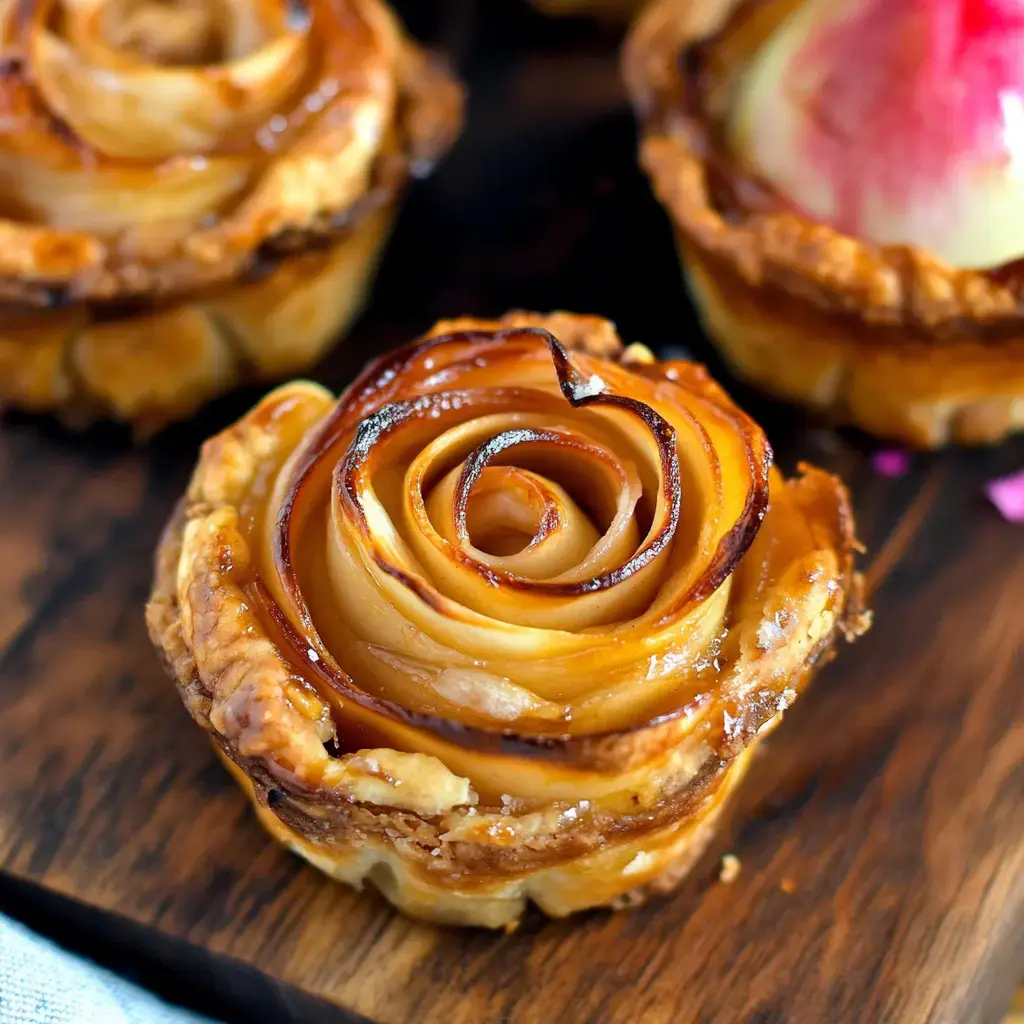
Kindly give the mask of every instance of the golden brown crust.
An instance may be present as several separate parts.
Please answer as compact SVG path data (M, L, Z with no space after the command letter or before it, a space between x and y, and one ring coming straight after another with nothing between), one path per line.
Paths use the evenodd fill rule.
M672 216L691 284L712 335L740 374L781 395L829 411L868 430L928 447L952 441L987 443L1024 424L1024 318L1020 306L1022 272L1016 264L987 270L957 270L916 247L880 246L853 238L795 212L754 198L770 190L732 158L721 138L736 76L794 0L657 0L641 16L624 51L624 73L644 128L640 158L657 195Z
M484 319L472 317L463 317L438 321L424 337L431 338L466 331L482 331L489 332L519 328L540 328L549 332L559 339L566 349L583 353L597 358L618 359L623 352L623 346L614 324L603 317L570 313L562 311L545 314L517 310L511 311L496 319Z
M313 384L285 385L204 448L195 476L158 549L148 627L192 715L211 735L273 835L322 869L351 884L374 883L403 910L432 919L497 927L516 921L530 899L555 916L598 904L621 905L673 886L701 853L728 792L735 787L760 736L774 726L830 650L836 631L862 632L848 496L837 480L811 468L788 483L768 468L764 437L692 363L657 364L641 345L623 350L611 324L594 317L516 313L496 322L467 319L440 323L423 340L370 367L339 401ZM373 475L378 444L408 453L402 430L413 429L424 453L479 421L482 414L492 442L568 445L560 459L605 435L655 468L677 465L691 492L686 516L696 515L705 469L720 481L719 511L708 510L696 565L687 559L697 522L652 504L651 558L577 584L508 579L494 562L482 617L469 590L458 604L436 586L452 587L390 546L361 466ZM311 539L324 485L337 497L326 562ZM528 437L529 409L549 408L568 435ZM527 625L536 601L567 627L553 630ZM659 491L673 505L681 479L668 470ZM648 425L662 455L651 452L643 428L630 445L635 416ZM575 530L571 501L551 530ZM423 507L445 500L445 486L434 479ZM377 562L347 562L352 543ZM419 542L392 508L406 544ZM572 356L550 338L556 330L571 346ZM559 707L550 681L565 680ZM605 537L627 528L614 517ZM617 685L627 686L629 701L616 701ZM701 422L691 442L679 432ZM468 569L473 547L456 560ZM605 610L594 600L626 603Z

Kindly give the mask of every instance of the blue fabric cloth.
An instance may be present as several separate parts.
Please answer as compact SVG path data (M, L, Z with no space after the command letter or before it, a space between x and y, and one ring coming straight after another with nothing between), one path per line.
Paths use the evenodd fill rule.
M146 991L86 960L78 958L19 924L0 915L0 1024L214 1024L207 1019L165 1003Z

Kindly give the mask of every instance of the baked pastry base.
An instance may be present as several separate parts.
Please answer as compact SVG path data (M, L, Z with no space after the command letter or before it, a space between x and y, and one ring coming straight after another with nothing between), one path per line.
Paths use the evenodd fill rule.
M76 427L101 418L130 422L140 437L188 415L206 401L240 383L283 376L312 366L360 312L392 222L395 203L371 211L332 245L287 257L263 279L158 309L128 315L91 315L85 310L31 314L0 325L0 401L29 411L54 412Z
M706 328L736 375L777 396L819 410L838 422L855 425L873 434L925 449L950 444L989 444L1024 428L1024 339L1001 348L967 339L952 339L948 345L886 343L884 330L869 340L861 322L842 323L831 313L808 309L794 297L751 287L736 274L707 260L695 249L688 254L685 240L680 239L685 277Z
M277 842L328 875L361 891L368 883L405 914L437 924L514 929L531 901L551 917L563 917L584 909L621 908L644 903L649 897L669 893L683 881L708 847L729 797L742 781L759 743L758 738L732 761L721 782L699 814L674 821L662 829L606 846L596 853L518 876L496 876L488 880L475 877L472 888L462 889L448 876L432 876L395 853L393 844L384 844L367 837L357 846L333 842L330 837L318 843L288 827L254 787L251 778L215 744L217 754L253 804L260 823Z

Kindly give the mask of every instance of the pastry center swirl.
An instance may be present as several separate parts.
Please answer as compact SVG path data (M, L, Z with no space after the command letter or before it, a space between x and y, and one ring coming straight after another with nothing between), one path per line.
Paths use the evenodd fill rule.
M195 67L219 64L249 55L266 42L272 33L272 28L256 8L233 4L225 0L110 0L99 9L99 31L104 42L113 49L150 64L169 66Z
M535 547L555 533L565 528L568 509L578 513L578 508L552 480L516 467L486 467L467 496L461 520L455 523L464 546L471 546L486 555L510 557ZM596 538L596 533L590 520L580 516L578 528ZM442 507L438 510L443 524L444 511Z
M44 107L101 160L163 161L176 157L207 157L251 147L253 133L291 105L309 69L311 24L305 11L274 0L79 0L38 0L22 35L31 70L26 82L34 86Z
M190 66L219 63L229 48L226 27L214 5L202 0L130 0L112 0L102 9L101 28L105 41L111 46L151 63Z

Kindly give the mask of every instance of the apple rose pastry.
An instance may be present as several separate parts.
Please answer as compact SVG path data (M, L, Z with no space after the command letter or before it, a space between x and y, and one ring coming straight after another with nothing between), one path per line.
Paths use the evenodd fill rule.
M150 431L240 380L279 376L311 365L357 314L401 191L411 173L424 171L444 152L461 124L461 91L407 36L381 0L92 0L0 0L0 401L29 409L59 411L77 420L111 416Z
M673 220L692 293L717 344L740 375L786 398L828 411L871 432L929 448L950 442L988 443L1024 426L1024 174L1024 9L1017 0L659 0L641 17L627 46L623 67L643 125L642 161Z
M852 637L863 625L851 561L855 544L847 493L836 478L810 467L790 481L775 471L766 437L694 363L657 363L641 345L623 351L610 323L590 316L515 314L498 321L442 321L425 339L375 363L339 399L310 382L284 385L205 447L193 480L160 545L148 624L193 717L207 730L273 836L320 868L355 887L369 880L405 912L434 920L497 927L516 922L530 899L551 915L629 902L674 886L702 851L729 792L739 783L757 742L796 698L841 631Z

